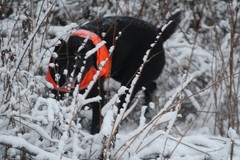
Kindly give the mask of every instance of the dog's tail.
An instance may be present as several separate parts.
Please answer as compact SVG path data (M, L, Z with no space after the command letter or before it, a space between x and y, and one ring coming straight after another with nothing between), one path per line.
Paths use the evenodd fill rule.
M162 43L166 41L175 31L177 27L180 22L181 18L181 11L179 11L177 12L171 16L168 20L168 23L164 25L160 28L159 27L159 31L161 34L161 41Z

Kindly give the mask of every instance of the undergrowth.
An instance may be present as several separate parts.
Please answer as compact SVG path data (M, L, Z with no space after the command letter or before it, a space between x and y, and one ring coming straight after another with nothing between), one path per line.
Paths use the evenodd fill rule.
M88 1L65 0L59 1L54 0L16 1L1 1L0 8L0 50L1 54L0 65L0 153L1 159L134 159L191 159L240 159L240 142L239 138L240 126L240 46L239 42L240 24L239 2L235 0L231 1L208 0L194 1L185 1L175 0L170 2L153 0L127 1L92 0ZM51 86L46 82L45 77L50 57L53 53L54 47L60 39L64 39L81 24L87 21L110 15L124 15L131 16L148 21L157 26L162 26L166 19L176 10L182 10L182 20L176 32L164 45L166 53L166 65L162 74L157 81L158 89L154 96L155 101L148 106L143 106L141 102L142 94L138 94L131 104L130 109L124 110L118 114L115 104L124 88L116 88L115 82L111 82L112 88L112 96L109 101L104 107L102 113L104 117L102 128L99 134L89 135L90 113L91 109L85 106L90 102L97 101L99 97L88 99L76 90L73 96L60 101L55 100L49 91Z

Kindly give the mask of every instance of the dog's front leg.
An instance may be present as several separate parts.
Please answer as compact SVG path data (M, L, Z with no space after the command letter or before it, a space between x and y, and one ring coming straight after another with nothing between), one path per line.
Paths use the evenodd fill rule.
M101 103L99 102L94 102L96 103L92 103L92 113L93 111L92 115L92 119L91 130L91 134L95 134L99 132L101 127L102 120L101 111Z
M91 103L92 111L92 119L91 130L91 134L95 134L99 132L101 127L102 121L102 119L101 110L104 104L105 98L104 100L105 92L103 88L103 84L104 78L100 78L100 79L96 81L96 82L92 88L88 96L88 97L92 97L101 96L102 100L98 102L95 102Z

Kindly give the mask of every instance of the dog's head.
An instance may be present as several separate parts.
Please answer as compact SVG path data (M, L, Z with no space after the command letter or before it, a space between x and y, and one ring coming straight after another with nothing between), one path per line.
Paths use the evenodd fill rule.
M57 45L54 50L55 54L51 57L50 61L50 65L48 69L47 76L47 81L53 84L54 90L57 90L61 92L70 92L74 88L76 84L79 84L79 90L84 90L93 79L93 77L99 69L99 77L103 76L107 77L110 69L110 65L109 54L108 50L101 39L94 33L84 30L80 30L75 32L69 37L68 41L61 40L61 44ZM107 60L105 64L101 63L105 60Z

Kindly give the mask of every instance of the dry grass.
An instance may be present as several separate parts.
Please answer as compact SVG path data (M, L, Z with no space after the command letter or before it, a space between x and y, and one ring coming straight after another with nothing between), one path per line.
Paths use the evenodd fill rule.
M204 154L210 159L210 154L186 143L183 139L188 135L202 128L208 128L208 134L221 136L230 139L231 143L229 158L234 160L234 148L237 144L230 133L233 128L239 135L240 131L240 55L239 33L240 24L239 1L217 1L206 0L181 2L177 0L166 3L162 1L143 0L139 1L97 1L93 0L76 5L77 1L46 1L31 1L17 2L11 1L0 4L0 49L1 53L0 68L0 102L1 106L0 113L0 141L1 155L3 159L33 159L41 153L54 157L53 152L62 159L69 157L77 159L83 155L79 153L85 153L88 159L99 157L103 159L123 159L133 152L137 155L164 135L169 138L164 139L164 146L161 150L161 155L150 155L163 159L171 158L179 147L186 146ZM144 114L146 108L126 110L120 114L116 114L115 107L110 107L108 114L112 114L113 122L107 126L112 127L107 134L93 136L88 134L85 129L79 122L85 119L78 114L87 100L80 95L58 102L53 99L41 98L52 96L46 91L47 85L44 76L48 59L59 36L53 28L57 25L68 24L75 22L80 24L88 20L95 19L109 14L134 16L161 26L168 15L173 11L179 8L183 10L182 21L175 36L165 44L166 52L166 66L161 77L157 81L159 85L159 89L156 94L155 111L150 120L145 119ZM137 124L138 126L124 139L118 131L124 132L126 124ZM13 142L2 139L5 135L14 137L21 142L23 138L27 143L17 146ZM61 35L65 36L72 29L72 25L63 28ZM170 140L175 142L171 151L167 145ZM134 117L135 113L130 113L132 110L139 113L139 118ZM179 119L179 112L185 117ZM39 150L32 149L38 145ZM133 103L133 109L137 106ZM95 150L97 146L100 150Z

